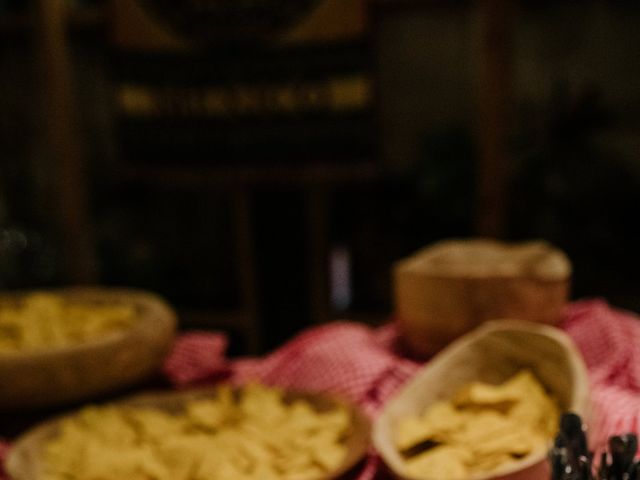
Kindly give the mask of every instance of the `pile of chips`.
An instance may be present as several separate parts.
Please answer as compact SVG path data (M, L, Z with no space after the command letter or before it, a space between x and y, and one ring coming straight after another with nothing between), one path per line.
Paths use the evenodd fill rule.
M58 295L47 293L35 293L26 296L18 303L4 304L0 305L0 352L28 352L55 347L62 347L102 337L112 332L127 329L135 320L135 309L133 305L117 304L106 305L73 303Z
M316 411L307 401L285 402L281 391L257 385L246 386L237 397L230 388L220 387L216 397L189 401L181 413L171 414L159 409L117 406L90 407L62 422L58 437L46 445L44 479L49 480L207 480L217 479L252 480L311 480L320 478L343 464L347 452L344 440L351 426L350 412L342 406L325 412Z
M544 388L530 371L523 370L501 385L494 385L478 382L473 383L460 390L452 399L432 404L422 415L402 418L396 432L396 447L404 459L406 475L410 477L437 480L465 478L474 474L493 472L510 463L532 454L546 451L557 430L559 411L557 404L546 392Z

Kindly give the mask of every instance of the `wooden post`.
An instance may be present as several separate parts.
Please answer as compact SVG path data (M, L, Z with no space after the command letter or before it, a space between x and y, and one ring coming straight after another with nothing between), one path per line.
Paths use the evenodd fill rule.
M510 80L511 50L512 4L511 0L483 0L479 1L481 26L480 53L480 86L479 139L480 155L478 168L476 230L480 236L499 237L504 236L505 230L509 156L508 149L508 115L511 84Z
M67 7L69 2L65 0L36 0L35 5L35 44L38 49L39 71L39 83L42 94L42 125L45 135L46 150L51 161L49 170L53 186L52 199L63 249L65 274L67 280L74 283L92 283L95 279L95 264L88 219L88 197L85 168L77 126L77 119L73 101L72 68L67 40Z
M329 309L328 280L328 263L329 211L329 194L327 186L314 186L313 185L306 193L308 249L311 320L313 324L322 324L329 320L330 314Z
M243 307L243 332L246 336L248 354L256 355L262 352L262 326L258 314L256 285L257 285L255 268L251 202L251 194L245 187L235 189L232 197L237 249L237 270L240 283L241 296Z

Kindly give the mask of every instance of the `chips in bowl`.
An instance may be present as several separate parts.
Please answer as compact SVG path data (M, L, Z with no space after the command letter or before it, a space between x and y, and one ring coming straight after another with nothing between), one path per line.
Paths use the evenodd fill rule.
M166 301L153 293L139 290L104 287L78 287L36 291L0 292L0 409L22 409L58 406L87 399L128 387L149 377L156 372L171 347L177 326L177 314Z
M511 320L491 321L455 341L435 356L387 402L375 421L372 438L375 447L394 478L406 480L542 480L551 476L546 449L541 447L545 433L555 429L558 411L570 411L589 417L589 385L586 367L577 348L566 334L559 329L534 323ZM430 451L434 456L419 456Z
M556 431L559 414L558 405L545 391L542 385L529 370L522 370L504 383L497 385L480 382L474 382L463 388L452 398L434 403L419 416L406 416L399 421L396 434L396 446L404 458L407 475L412 478L436 479L459 479L493 471L503 465L531 454L546 450Z
M317 480L335 478L354 466L367 450L368 424L358 412L348 405L330 397L283 391L254 384L239 390L221 387L215 391L178 392L145 397L115 404L88 407L51 424L41 426L19 440L8 461L9 472L15 480L114 480L118 479L147 480L212 480L216 479Z
M46 292L34 292L26 295L18 301L0 303L0 352L10 353L31 352L51 348L59 348L96 339L114 332L126 330L136 321L136 311L132 304L119 303L102 304L73 301L59 294Z

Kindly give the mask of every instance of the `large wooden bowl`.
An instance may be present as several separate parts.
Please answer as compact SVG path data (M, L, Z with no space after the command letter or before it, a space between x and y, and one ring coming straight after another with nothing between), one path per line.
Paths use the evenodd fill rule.
M374 424L373 433L373 442L385 463L397 478L405 480L416 480L403 474L403 463L394 443L396 426L400 418L420 414L436 401L450 398L462 387L476 380L497 384L502 383L524 368L530 369L558 402L562 411L572 411L588 419L588 380L586 368L580 354L569 337L557 328L528 322L508 321L490 322L457 340L430 361L398 395L389 402ZM538 452L508 465L502 470L490 475L482 475L461 479L434 478L429 480L543 480L551 478L545 452Z
M318 411L326 411L341 406L346 407L351 415L352 427L348 436L345 440L347 455L339 468L332 472L315 480L333 480L341 477L354 468L365 456L369 447L370 431L369 419L357 408L336 397L324 394L291 391L285 393L285 401L294 401L300 399L307 401ZM43 480L44 467L43 458L44 446L58 434L60 423L64 416L47 422L37 427L20 437L11 450L6 463L6 469L12 480ZM122 405L158 408L168 412L175 413L181 411L186 403L195 399L216 397L216 390L211 388L192 391L142 394L116 403Z
M485 321L500 318L516 318L553 325L560 321L568 299L571 271L570 261L562 251L543 241L508 243L485 239L468 239L464 240L447 240L433 244L398 262L393 269L395 309L403 340L416 356L429 357L444 347L452 340L472 330Z
M44 349L32 352L0 353L0 409L27 408L56 406L89 398L129 386L151 374L157 369L169 348L176 329L176 316L172 309L158 296L142 291L123 289L89 288L71 288L51 291L74 301L99 304L120 303L133 304L138 318L128 329L111 333L100 338L65 347ZM0 294L0 302L17 302L29 292Z

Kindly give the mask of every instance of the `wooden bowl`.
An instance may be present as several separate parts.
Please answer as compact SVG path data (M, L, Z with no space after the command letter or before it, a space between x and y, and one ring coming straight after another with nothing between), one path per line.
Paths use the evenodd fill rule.
M428 357L445 347L449 342L475 328L485 321L500 318L516 318L548 324L557 324L568 299L571 270L571 264L564 253L545 242L535 241L508 243L484 239L445 240L429 246L398 262L393 269L395 309L402 338L410 350L417 356Z
M356 407L336 397L324 394L290 391L285 393L285 401L294 401L300 399L309 402L317 411L326 411L341 406L346 407L351 414L352 422L352 429L345 441L347 449L347 455L340 467L330 474L318 478L315 480L333 480L341 477L354 468L365 456L369 447L370 431L370 424L368 418ZM46 422L21 436L10 451L6 464L6 470L12 480L43 480L43 455L45 445L58 434L60 423L66 416ZM196 399L216 397L216 390L211 388L179 392L148 393L132 397L116 403L122 405L158 408L168 412L175 413L181 411L187 402Z
M99 304L122 303L135 305L137 319L129 329L114 332L99 338L69 346L43 349L32 352L0 352L0 409L18 409L55 406L86 399L131 385L147 377L157 369L170 347L176 328L176 316L172 309L158 296L141 291L122 289L92 288L70 288L50 291L74 301ZM21 297L32 292L16 292L0 294L0 302L19 301Z
M502 383L524 368L530 369L558 402L561 410L575 412L588 419L588 380L586 368L580 354L569 337L557 328L533 323L506 320L489 322L457 340L431 360L386 406L373 425L373 443L387 466L397 479L416 480L403 474L403 463L394 443L397 421L407 416L421 414L429 406L439 400L451 398L462 387L474 381L482 381L497 384ZM447 479L435 478L431 480L486 480L490 479L513 480L542 480L550 478L550 472L545 452L539 452L507 465L501 470L489 475L479 475L462 479Z

